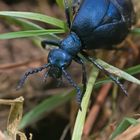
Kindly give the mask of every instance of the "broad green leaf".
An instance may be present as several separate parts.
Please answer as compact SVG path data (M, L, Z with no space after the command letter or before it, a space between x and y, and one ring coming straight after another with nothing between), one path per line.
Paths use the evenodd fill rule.
M41 36L54 33L54 34L63 33L64 33L64 30L58 29L49 29L47 30L44 29L40 30L32 30L24 31L12 32L8 33L0 34L0 39L12 39L17 38L28 37L32 37Z
M3 16L7 16L19 18L23 18L27 19L40 21L46 23L59 27L63 29L64 30L66 30L66 25L64 21L63 23L63 21L49 16L38 13L28 12L24 12L10 11L0 11L0 15Z
M34 108L26 114L24 115L19 127L19 129L22 129L31 124L35 121L41 118L42 115L43 117L43 114L51 111L57 107L63 104L75 96L74 92L75 94L74 89L73 91L69 93L65 93L56 95L44 100L44 101L39 104Z
M99 71L96 67L93 67L93 69L91 73L87 84L87 88L83 98L82 101L81 106L82 110L79 110L78 113L75 124L73 133L72 138L72 140L81 140L83 129L84 124L87 111L90 98L90 96L92 92L96 79L98 75Z
M115 130L112 134L110 140L112 140L118 135L125 131L130 125L134 125L138 123L139 123L139 121L135 119L131 118L124 118L122 121Z

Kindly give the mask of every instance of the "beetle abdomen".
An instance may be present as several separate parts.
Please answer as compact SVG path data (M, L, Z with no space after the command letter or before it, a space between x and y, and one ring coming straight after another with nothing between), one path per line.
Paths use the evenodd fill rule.
M91 49L104 48L111 45L120 43L126 37L128 33L132 23L131 21L133 10L131 1L125 0L116 0L119 5L123 10L120 13L120 9L109 0L84 0L74 20L72 25L71 30L77 34L81 40L85 49Z

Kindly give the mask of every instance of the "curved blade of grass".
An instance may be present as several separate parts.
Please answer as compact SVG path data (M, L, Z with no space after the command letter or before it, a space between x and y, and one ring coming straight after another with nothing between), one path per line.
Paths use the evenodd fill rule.
M22 129L31 124L35 121L39 119L43 116L43 114L51 111L57 107L63 104L75 96L75 92L74 90L69 93L65 93L56 95L51 97L47 99L46 99L34 108L31 111L24 115L19 126L19 129Z
M65 22L61 20L48 16L38 13L28 12L24 12L10 11L0 11L0 15L3 16L7 16L19 18L23 18L27 19L40 21L46 23L59 27L63 29L64 30L68 29L65 27L67 27Z
M45 29L40 26L32 22L28 21L27 20L18 18L6 16L0 16L1 19L5 21L9 24L13 24L18 26L23 30L36 30ZM44 38L57 40L61 39L57 36L53 34L49 34L44 36L46 37Z
M84 124L87 111L88 107L88 105L91 93L92 93L92 90L94 86L96 79L98 75L99 71L96 67L93 67L93 69L91 73L87 84L87 88L83 98L82 101L81 105L82 111L79 110L78 113L75 124L73 133L72 138L72 140L81 140L83 129Z
M137 84L140 85L140 80L139 80L126 72L122 70L120 70L120 69L113 66L99 59L97 59L97 62L101 65L109 72L119 77L129 81Z
M45 35L55 33L56 34L60 33L64 33L64 31L60 29L49 29L47 30L44 29L40 30L32 30L24 31L12 32L8 33L0 34L0 39L12 39L17 38L28 37L32 37Z
M136 65L136 66L131 67L125 70L123 70L131 75L137 74L140 73L140 65ZM96 89L97 88L103 84L111 82L114 82L109 78L105 78L98 80L95 84ZM119 79L121 79L120 77Z
M131 118L127 118L127 117L123 119L121 123L120 123L112 134L110 140L112 140L117 136L126 130L130 125L134 125L138 123L139 123L139 121L135 119Z
M16 25L20 27L24 30L35 30L44 29L42 27L32 22L28 21L24 19L17 18L8 16L0 16L0 18L8 23L9 25L12 24Z

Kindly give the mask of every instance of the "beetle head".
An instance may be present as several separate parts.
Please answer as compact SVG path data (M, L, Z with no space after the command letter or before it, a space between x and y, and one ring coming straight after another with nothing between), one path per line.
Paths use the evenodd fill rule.
M62 68L64 68L64 69L68 67L70 64L72 60L71 54L70 56L65 50L59 49L54 49L50 51L48 57L48 63L50 64L50 68L48 72L49 76L54 77L52 78L57 78L61 77L62 73Z

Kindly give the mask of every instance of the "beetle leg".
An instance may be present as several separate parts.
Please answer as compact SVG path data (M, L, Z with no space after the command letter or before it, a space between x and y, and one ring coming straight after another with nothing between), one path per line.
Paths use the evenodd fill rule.
M83 85L82 98L86 90L87 84L87 79L86 68L84 63L82 59L78 56L77 55L74 59L76 62L82 65L82 81Z
M49 40L43 40L42 42L41 40L41 45L43 49L45 49L47 44L48 45L60 46L60 42L59 41Z
M126 21L125 17L126 13L125 14L123 9L117 1L118 0L109 0L114 4L115 8L116 6L121 15L124 22Z
M125 88L116 77L115 77L102 66L96 61L96 58L90 57L84 52L82 52L83 56L89 61L95 65L96 67L102 71L113 81L120 87L125 95L129 95L128 94Z
M73 15L74 15L79 7L79 6L81 2L81 0L73 0L72 3Z
M50 66L49 62L48 64L46 64L40 67L32 69L26 72L25 73L21 78L18 85L16 89L18 90L18 89L22 88L23 84L24 86L25 81L29 75L40 72L41 71L44 69L49 67Z
M81 0L74 0L72 1L73 5L73 6L78 5L81 3Z
M65 9L65 13L67 22L69 28L71 28L71 15L70 10L72 9L73 14L72 12L73 16L76 12L76 8L77 10L76 6L77 7L80 5L81 1L82 0L73 0L72 3L72 7L69 6L68 0L64 0Z
M74 82L68 72L64 70L66 69L62 68L62 71L64 76L72 86L76 89L77 95L76 99L80 107L81 110L81 105L82 95L81 90L78 85Z
M67 22L69 29L71 26L71 21L70 14L71 16L70 12L70 9L69 5L68 0L64 0L65 10L65 14Z

